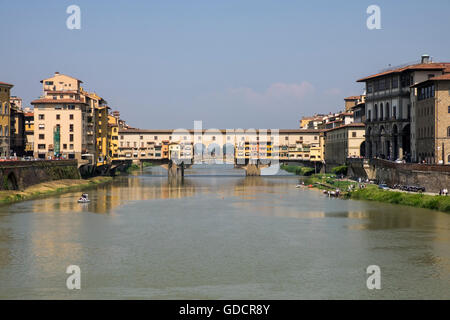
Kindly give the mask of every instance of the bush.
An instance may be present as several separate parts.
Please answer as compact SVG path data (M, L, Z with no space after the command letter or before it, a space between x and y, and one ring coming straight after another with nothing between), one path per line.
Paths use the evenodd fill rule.
M347 169L349 168L345 165L341 165L343 166L339 166L332 169L332 172L337 175L342 175L340 174L346 175L347 173Z

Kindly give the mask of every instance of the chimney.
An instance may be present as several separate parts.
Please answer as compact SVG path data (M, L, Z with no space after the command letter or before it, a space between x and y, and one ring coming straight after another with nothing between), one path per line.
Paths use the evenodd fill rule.
M426 64L430 63L430 56L426 54L425 54L421 56L421 62L422 64Z
M55 75L59 75L59 72L55 72Z

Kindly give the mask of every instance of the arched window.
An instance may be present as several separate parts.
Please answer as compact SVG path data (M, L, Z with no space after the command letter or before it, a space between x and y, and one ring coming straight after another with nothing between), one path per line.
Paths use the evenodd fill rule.
M381 103L380 106L380 120L383 120L383 103Z
M386 105L386 110L385 114L387 120L388 119L390 118L390 106L388 102Z
M450 127L448 127L447 130L447 136L450 137Z
M4 114L6 114L7 116L8 112L8 103L5 103L4 110Z

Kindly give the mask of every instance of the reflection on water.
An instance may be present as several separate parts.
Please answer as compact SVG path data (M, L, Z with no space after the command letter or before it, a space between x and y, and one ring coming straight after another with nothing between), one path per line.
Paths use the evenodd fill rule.
M187 170L185 179L168 180L164 170L157 167L129 176L117 177L114 182L89 191L90 204L77 204L78 192L0 207L0 298L206 298L264 299L333 298L450 298L450 216L439 212L414 208L359 201L347 201L325 197L319 191L294 188L300 178L294 176L274 177L245 177L242 170L230 168L195 168ZM78 264L82 270L82 290L73 293L65 288L65 268L70 264ZM367 291L365 268L373 263L382 268L382 291Z

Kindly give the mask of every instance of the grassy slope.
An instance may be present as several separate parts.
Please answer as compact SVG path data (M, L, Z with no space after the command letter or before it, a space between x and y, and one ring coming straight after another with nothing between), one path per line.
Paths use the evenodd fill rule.
M0 204L8 204L20 201L33 199L46 196L75 191L88 189L104 183L112 181L112 177L100 176L84 180L85 179L70 179L56 180L42 183L31 186L22 191L10 190L0 191Z
M368 186L367 188L354 191L349 195L351 199L364 200L376 201L394 204L398 204L442 211L443 212L450 213L450 197L435 195L437 196L414 193L399 192L379 189L377 186Z
M386 190L379 189L377 185L369 185L364 189L358 189L358 183L346 180L337 180L333 175L327 174L318 174L307 178L304 184L311 184L320 189L330 190L341 189L343 198L348 198L356 200L362 200L375 201L387 203L404 205L422 208L437 210L448 213L450 213L450 197L428 195L417 193L410 193ZM347 192L349 185L356 185L352 192Z

